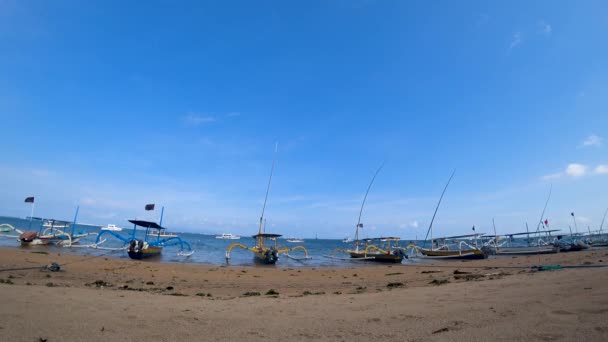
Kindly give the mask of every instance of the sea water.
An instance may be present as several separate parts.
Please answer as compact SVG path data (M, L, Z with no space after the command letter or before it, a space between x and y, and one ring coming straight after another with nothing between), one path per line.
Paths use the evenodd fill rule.
M183 240L190 244L195 253L188 257L178 256L179 248L175 246L169 246L164 248L161 256L150 259L151 261L191 263L213 265L227 265L225 254L227 247L232 243L239 243L249 247L255 245L255 240L250 236L243 236L237 240L216 239L214 235L191 233L180 233L169 231L175 233ZM303 261L291 259L281 254L277 267L311 267L334 266L355 266L371 263L360 261L353 261L333 259L324 256L329 255L337 248L347 249L352 248L353 243L344 243L340 240L334 239L306 239L300 243L290 243L279 237L278 244L290 247L303 246L307 249L311 259ZM72 253L80 255L120 258L128 259L127 251L112 251L90 248L71 248L60 246L30 246L29 249L39 249L64 253ZM0 216L0 224L7 223L22 231L27 230L39 231L42 226L42 221ZM229 265L248 266L255 265L252 252L236 247L232 249ZM20 248L20 244L15 237L16 232L0 233L0 246ZM107 241L100 246L118 248L123 247L123 242L107 233L101 238ZM101 226L75 224L74 232L100 233ZM129 238L133 231L133 226L129 223L119 232L114 232L125 238ZM90 235L81 239L77 245L89 245L94 243L98 235ZM290 253L295 257L300 258L304 256L303 250L296 250ZM136 237L140 239L144 237L145 229L137 228ZM348 258L347 254L342 253L334 255L343 258ZM411 241L401 241L401 246L405 246ZM155 237L149 236L148 241L154 241ZM71 232L71 228L67 228L66 232ZM254 227L251 232L256 232Z

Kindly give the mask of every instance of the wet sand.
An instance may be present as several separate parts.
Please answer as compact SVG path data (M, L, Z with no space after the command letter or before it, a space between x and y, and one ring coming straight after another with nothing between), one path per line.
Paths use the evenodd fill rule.
M462 262L458 261L411 265L373 265L339 268L308 268L207 266L190 264L163 264L156 262L63 254L60 249L0 249L0 270L31 267L36 269L0 271L0 340L13 341L96 341L119 340L123 341L228 340L244 339L265 340L367 340L374 338L390 341L528 340L532 341L575 340L608 341L608 268L582 268L537 272L529 266L556 264L578 266L608 265L608 250L592 250L583 252ZM36 268L54 262L62 265L60 273Z

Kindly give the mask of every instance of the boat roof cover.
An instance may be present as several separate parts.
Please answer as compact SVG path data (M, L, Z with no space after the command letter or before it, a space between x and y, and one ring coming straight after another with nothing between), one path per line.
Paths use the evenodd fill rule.
M499 235L500 236L507 236L526 235L533 235L547 233L561 231L558 229L554 229L552 230L542 230L531 232L524 232L507 234Z
M433 240L441 240L454 239L458 239L472 237L480 237L486 234L482 233L474 233L476 234L471 234L455 236L445 237L441 237L433 238Z
M140 226L146 228L152 228L161 230L162 229L167 229L163 227L154 222L141 220L130 220L128 221L138 226Z
M257 234L251 237L256 238L260 237L265 238L277 238L283 236L279 234L263 233L261 234Z

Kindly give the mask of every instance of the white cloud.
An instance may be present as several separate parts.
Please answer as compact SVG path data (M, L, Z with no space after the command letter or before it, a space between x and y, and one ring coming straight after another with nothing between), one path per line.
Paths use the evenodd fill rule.
M538 24L539 30L538 28L539 33L550 35L552 32L552 27L550 24L543 20L540 20Z
M183 123L189 126L198 126L202 124L206 124L215 122L217 120L212 116L208 116L202 115L195 113L189 113L189 114L183 117L182 118Z
M513 34L509 47L509 51L521 44L523 41L523 37L521 33L522 32L517 32Z
M595 168L594 172L597 174L608 174L608 165L599 165Z
M582 146L584 147L589 146L593 146L597 147L601 146L603 142L603 138L600 137L594 134L591 134L583 141Z
M559 172L557 173L556 173L545 175L541 177L541 180L545 181L549 181L561 178L563 175L563 173Z
M408 226L415 229L419 227L419 222L416 220L409 222Z
M565 173L570 176L575 177L579 177L584 176L587 172L587 166L580 164L574 163L572 163L567 166Z

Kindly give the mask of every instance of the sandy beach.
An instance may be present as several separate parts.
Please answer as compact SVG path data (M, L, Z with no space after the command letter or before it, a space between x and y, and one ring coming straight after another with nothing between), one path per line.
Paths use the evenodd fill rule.
M575 340L608 341L608 268L593 268L588 266L608 265L608 250L590 250L585 252L461 262L445 262L420 265L373 265L339 268L308 268L208 266L191 264L165 264L152 261L136 261L106 257L88 257L62 253L55 249L0 249L0 340L11 341L119 341L233 340L242 339L265 340L367 340L374 338L390 341L528 340L533 341ZM586 267L537 272L529 266L555 264ZM61 272L52 272L38 267L55 262L61 265Z

